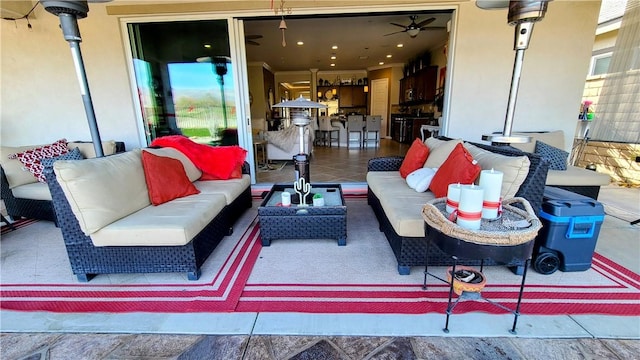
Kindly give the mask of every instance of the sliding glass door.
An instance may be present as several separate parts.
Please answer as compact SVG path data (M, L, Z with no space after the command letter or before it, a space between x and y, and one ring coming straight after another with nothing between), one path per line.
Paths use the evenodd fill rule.
M202 20L132 23L127 25L132 55L133 67L145 137L148 145L157 137L169 135L180 134L188 137L196 142L214 145L228 145L239 144L238 133L239 118L237 108L238 93L236 87L235 65L232 61L228 20Z

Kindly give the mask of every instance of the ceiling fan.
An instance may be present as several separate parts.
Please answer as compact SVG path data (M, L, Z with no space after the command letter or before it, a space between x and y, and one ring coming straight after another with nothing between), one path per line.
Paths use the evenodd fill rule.
M411 22L409 25L403 25L396 23L389 23L392 25L404 28L404 30L399 31L383 35L387 36L399 33L405 32L409 34L409 36L413 38L417 36L420 31L428 29L426 26L436 20L435 18L429 18L422 21L418 23L415 22L419 16L414 15L410 16Z
M255 40L263 38L263 36L261 35L246 35L245 38L245 43L251 45L259 46L261 44L257 42L253 40Z

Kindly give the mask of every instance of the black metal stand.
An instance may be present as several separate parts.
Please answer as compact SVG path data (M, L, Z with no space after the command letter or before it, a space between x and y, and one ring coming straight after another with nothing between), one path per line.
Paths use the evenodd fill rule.
M426 222L425 229L428 242L426 248L425 265L423 289L427 290L427 276L431 276L439 280L449 284L449 292L445 326L443 330L445 333L449 333L449 318L459 301L464 299L475 300L484 300L513 314L514 318L513 325L509 332L516 335L517 320L520 314L520 308L526 279L527 271L532 255L534 243L534 239L523 244L511 246L502 246L484 245L467 242L463 240L450 237L432 228ZM524 268L516 308L512 309L482 296L480 292L473 292L463 291L461 295L453 302L454 283L453 276L451 282L428 272L428 258L429 250L432 241L443 251L451 256L453 261L452 270L452 274L455 274L459 258L476 259L482 259L480 267L480 273L483 269L484 259L490 258L497 262L508 264L510 260L517 259L524 260Z

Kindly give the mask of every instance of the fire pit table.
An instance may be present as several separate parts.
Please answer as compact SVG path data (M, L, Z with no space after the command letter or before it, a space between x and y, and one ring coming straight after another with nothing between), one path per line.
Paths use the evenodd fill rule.
M317 206L310 205L304 206L300 205L298 201L293 200L291 206L282 206L282 192L288 192L294 200L297 197L292 184L275 184L262 202L258 209L262 246L270 246L272 240L281 239L336 239L339 246L345 246L347 235L347 210L340 184L311 184L311 193L307 197L306 204L312 204L312 194L321 194L325 205Z
M451 256L452 266L447 270L448 276L447 281L429 272L428 261L425 260L425 271L423 288L427 290L427 274L449 284L449 293L444 332L448 333L449 318L455 307L461 299L484 300L514 314L514 321L510 332L515 333L528 268L532 255L535 238L542 225L527 200L523 198L512 198L502 202L502 213L499 220L483 220L479 230L466 229L449 220L445 211L446 197L429 201L423 208L422 214L425 221L425 229L427 240L427 255L429 244L432 243ZM525 263L517 301L515 309L511 309L499 303L483 297L480 292L487 280L482 273L482 266L484 259L491 259L498 263L507 264L517 261ZM461 270L464 276L475 277L482 281L475 287L471 284L457 283L463 281L457 279L456 266ZM457 261L461 259L482 259L480 270L460 266ZM452 301L454 290L459 295L456 300ZM524 210L513 205L520 205Z

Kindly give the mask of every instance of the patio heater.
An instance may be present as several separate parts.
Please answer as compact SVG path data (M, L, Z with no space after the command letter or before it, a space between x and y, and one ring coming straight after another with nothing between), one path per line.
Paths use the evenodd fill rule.
M227 128L228 122L227 116L225 94L224 87L224 75L226 75L228 70L227 64L231 62L230 58L226 56L216 56L214 57L201 57L196 59L197 62L204 63L211 63L214 71L218 76L218 81L220 86L221 94L221 99L223 115L223 124L225 129Z
M483 135L482 140L491 141L493 145L508 145L512 143L526 143L531 142L531 137L525 136L512 135L512 128L517 96L524 57L524 52L528 48L534 25L534 23L543 19L547 9L548 0L537 1L525 0L498 1L494 0L477 0L476 4L479 8L486 9L496 9L508 7L508 23L515 26L514 50L516 51L506 115L503 131L501 134Z
M91 97L84 65L80 47L80 43L82 40L79 30L77 20L87 17L89 9L87 1L77 1L69 0L65 1L41 0L40 2L46 11L59 17L60 23L64 38L69 43L80 87L81 94L95 151L96 157L103 157L104 155ZM111 0L94 0L91 2L107 2Z
M284 101L272 106L276 108L290 108L290 118L292 123L299 128L299 153L293 157L296 181L303 177L307 183L310 183L309 160L309 155L305 153L304 144L304 129L310 122L310 116L307 114L305 109L315 109L326 108L329 106L304 99L301 95L298 99L290 101Z

